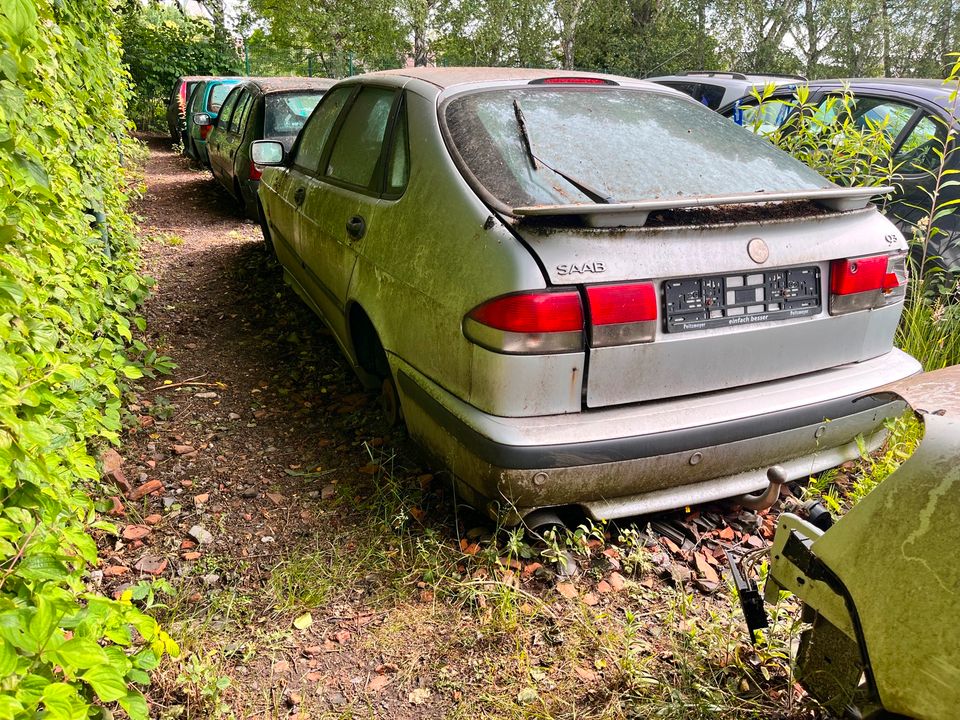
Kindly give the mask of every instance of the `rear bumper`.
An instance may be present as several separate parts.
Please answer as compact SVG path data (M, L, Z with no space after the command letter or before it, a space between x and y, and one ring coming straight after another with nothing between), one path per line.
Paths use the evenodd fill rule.
M578 504L596 518L614 518L668 509L754 491L766 486L765 470L773 464L783 464L791 480L804 477L858 456L855 438L862 434L873 445L882 441L882 421L903 411L906 404L887 395L870 396L872 389L920 371L918 362L897 349L879 358L793 378L725 391L623 407L544 417L506 418L487 415L451 395L394 357L404 413L412 435L451 469L463 484L471 502L496 501L515 519L538 507Z

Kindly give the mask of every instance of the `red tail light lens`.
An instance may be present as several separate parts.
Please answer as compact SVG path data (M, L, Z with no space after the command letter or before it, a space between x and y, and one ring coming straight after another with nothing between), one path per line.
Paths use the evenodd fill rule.
M658 302L655 286L649 282L636 284L608 285L588 287L586 291L590 310L591 334L591 345L595 347L652 341L655 337L658 312Z
M830 272L830 314L837 315L857 311L882 307L901 300L905 294L907 281L906 254L882 255L850 259L832 260Z
M846 295L864 292L881 290L887 273L888 255L850 259L834 260L831 264L831 293L838 295Z
M206 140L213 127L212 123L207 125L200 125L199 130L200 136L202 140Z
M249 179L253 181L259 181L262 176L262 172L256 165L252 160L249 168Z
M513 353L551 353L580 351L583 347L583 313L579 293L572 291L559 292L531 292L508 295L495 298L475 308L466 316L463 329L468 339L486 348L500 352Z

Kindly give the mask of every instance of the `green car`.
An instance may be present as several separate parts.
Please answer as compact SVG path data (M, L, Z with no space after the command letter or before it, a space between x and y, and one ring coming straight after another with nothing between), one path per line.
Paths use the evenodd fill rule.
M207 137L213 128L221 107L233 86L242 81L240 77L219 77L199 81L190 96L186 114L187 126L184 152L190 157L204 165L209 165L206 143Z

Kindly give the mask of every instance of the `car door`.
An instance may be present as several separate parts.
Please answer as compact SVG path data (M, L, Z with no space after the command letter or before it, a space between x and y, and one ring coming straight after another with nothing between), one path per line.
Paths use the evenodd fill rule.
M355 86L346 86L328 93L318 105L305 125L291 152L291 158L285 171L264 176L269 182L269 192L261 189L260 196L274 242L274 248L279 260L301 286L305 285L304 266L297 248L297 208L305 201L307 181L317 175L325 147L342 109L355 91Z
M249 168L245 170L237 165L239 148L248 134L247 130L254 116L254 110L260 97L249 91L238 104L230 126L229 138L225 161L226 165L225 171L230 177L231 187L236 188L237 178L244 179L249 178Z
M229 126L239 100L243 97L244 91L239 88L235 88L224 101L216 126L209 137L208 148L209 159L212 173L225 187L230 188L230 181L226 169L226 161L224 152L229 142Z
M314 299L336 334L345 338L344 308L352 272L381 195L385 141L398 98L397 89L364 85L342 114L333 139L322 158L323 173L306 181L306 197L298 212L298 249Z

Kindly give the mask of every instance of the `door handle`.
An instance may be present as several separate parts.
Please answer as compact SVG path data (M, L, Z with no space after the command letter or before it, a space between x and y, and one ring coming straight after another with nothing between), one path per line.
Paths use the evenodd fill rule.
M366 227L364 218L360 216L354 216L346 221L346 228L348 235L355 240L359 240L365 235Z
M293 198L296 205L299 206L304 202L306 193L304 187L300 187L295 190Z

